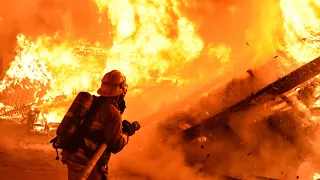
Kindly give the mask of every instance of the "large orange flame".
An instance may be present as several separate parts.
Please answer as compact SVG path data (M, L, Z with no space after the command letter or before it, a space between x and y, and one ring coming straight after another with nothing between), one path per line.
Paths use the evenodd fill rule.
M284 36L286 43L282 48L287 54L289 56L295 59L299 63L303 64L308 62L314 59L320 55L320 1L316 0L280 0L280 6L283 12L284 24L284 28L285 36Z
M14 86L18 86L18 88L25 88L35 92L34 97L35 102L41 101L42 106L49 106L54 103L55 99L60 96L64 96L63 101L72 100L77 92L85 90L90 92L99 86L100 80L105 64L104 60L106 52L97 44L92 45L80 40L81 41L73 41L61 40L58 35L53 37L43 36L37 38L34 42L28 39L22 34L17 37L19 49L14 61L10 64L10 68L8 69L0 87L1 90L10 89L14 92ZM44 115L57 118L50 118L51 121L60 121L62 116L66 111L62 106L63 111L58 113L60 115ZM57 110L51 108L49 112L55 114Z
M35 92L34 97L36 102L40 101L41 106L46 112L43 116L50 121L60 121L72 99L80 91L88 91L94 94L100 83L100 79L104 72L114 69L118 69L125 73L130 87L133 87L140 84L157 84L163 81L171 81L178 85L187 83L187 79L183 79L178 75L186 64L199 56L203 48L203 42L196 33L194 26L179 10L179 2L160 1L148 2L143 1L133 4L127 1L122 1L114 0L97 2L101 13L104 8L108 8L109 17L115 28L113 45L108 51L98 43L94 44L90 44L82 40L62 39L58 33L55 37L41 36L34 40L26 37L22 34L18 35L18 53L14 61L12 62L0 87L2 91L14 85L23 88L34 89ZM56 101L63 95L63 103Z
M62 37L58 34L51 36L42 35L36 38L27 37L23 34L17 35L17 54L0 85L0 92L6 91L12 94L17 89L27 89L34 92L33 102L38 104L42 111L41 117L46 118L48 122L60 122L72 100L79 91L88 91L94 94L100 83L100 79L105 72L114 69L120 69L127 77L130 87L142 85L156 85L164 81L169 81L179 85L188 83L188 79L182 77L181 72L189 63L198 58L207 48L209 56L215 55L223 63L228 62L232 49L224 44L214 47L204 42L197 33L195 26L181 11L182 2L187 1L175 0L137 0L133 1L123 0L93 0L101 14L106 12L114 28L112 48L103 46L98 42L90 43L85 40L78 40L68 37ZM320 0L280 0L279 5L283 14L283 27L278 27L283 29L284 43L278 48L285 52L287 56L295 60L297 64L301 65L310 61L320 55ZM0 103L0 108L6 108L5 104ZM229 10L235 13L235 7Z
M15 60L11 63L1 86L1 90L3 90L11 85L18 85L25 88L37 88L37 93L40 91L46 90L46 94L44 95L42 101L50 98L54 98L60 95L67 95L72 94L73 90L88 90L97 85L96 80L102 75L99 66L105 63L100 63L96 61L96 57L87 56L85 64L82 58L80 57L85 56L86 50L93 54L97 54L100 51L105 51L97 46L95 47L89 44L83 43L81 41L77 42L67 41L59 41L57 36L55 37L41 36L35 42L29 41L22 33L17 37L19 49ZM92 49L86 49L86 46L90 47ZM24 82L27 78L30 82ZM37 94L35 94L35 98L38 98Z
M284 36L285 44L280 48L285 52L287 56L293 58L300 66L314 59L320 55L320 1L316 0L280 0L280 6L283 12L284 24ZM313 177L314 180L319 179L319 174L315 173ZM314 95L315 97L319 96L319 91L316 91ZM315 106L319 105L319 101L315 101ZM316 117L309 117L311 121Z
M205 44L196 32L195 26L181 11L181 1L175 0L153 0L149 1L139 0L135 1L119 0L93 0L101 13L108 12L108 16L114 28L112 48L106 47L97 42L92 44L83 40L76 40L72 38L61 37L57 35L52 37L43 35L35 39L26 37L22 33L17 36L18 52L0 86L0 91L7 90L12 87L19 88L26 88L34 91L34 102L39 102L46 111L44 115L49 121L60 121L70 103L77 92L85 90L94 93L99 86L101 77L107 70L118 69L124 72L127 76L130 87L141 85L157 84L164 80L174 82L179 85L188 83L188 79L180 77L181 72L187 64L196 59L204 52L204 47L207 47L209 55L215 54L223 63L229 61L231 49L223 44L213 49L210 44ZM283 14L283 23L285 43L280 48L299 63L305 63L320 55L319 47L320 41L319 37L320 28L318 9L320 4L317 0L300 1L281 0L280 4Z
M109 51L107 63L107 70L118 69L128 75L128 81L134 85L143 82L145 83L154 81L158 82L163 80L184 81L176 76L184 66L187 63L198 57L203 47L203 43L195 31L193 23L188 20L179 10L179 5L178 1L160 1L156 0L148 1L137 1L117 0L103 1L95 0L96 4L98 5L100 10L108 7L108 14L112 24L115 28L113 46ZM170 74L166 74L170 68Z

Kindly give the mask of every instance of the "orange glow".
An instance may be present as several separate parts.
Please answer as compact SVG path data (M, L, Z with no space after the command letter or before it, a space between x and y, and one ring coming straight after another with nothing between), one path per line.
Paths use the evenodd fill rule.
M54 103L55 97L64 96L64 101L71 100L73 99L77 92L85 90L90 92L100 84L100 80L102 73L100 66L105 64L96 60L98 55L105 51L97 44L91 45L82 41L59 41L59 36L52 37L44 36L37 38L34 42L25 37L23 34L19 34L17 38L19 48L18 53L7 72L1 84L0 89L4 90L10 87L17 86L28 89L35 89L35 93L34 96L35 102L42 102L43 106L49 106ZM51 109L49 114L44 115L50 121L61 121L61 118L66 111L65 108L58 108L62 111L60 112L56 109ZM86 59L81 58L86 56Z
M16 55L0 84L0 92L11 95L22 89L32 93L33 98L30 103L40 110L39 121L45 120L49 123L60 122L77 94L81 91L86 91L95 94L100 85L102 76L108 71L118 69L126 75L129 86L128 97L139 101L132 103L131 107L136 110L139 105L143 108L148 106L150 114L180 98L179 93L201 89L196 97L188 97L187 105L212 89L209 85L213 84L217 87L235 75L249 66L253 66L282 55L273 53L281 50L284 55L276 67L281 63L300 66L320 56L320 0L278 0L275 8L273 2L264 7L268 13L256 11L248 12L245 6L250 6L260 5L259 0L243 5L234 1L220 1L147 0L91 0L91 4L100 15L99 20L91 10L87 13L93 17L71 12L63 18L63 25L57 25L43 34L34 35L32 28L25 30L17 24L16 49ZM307 106L297 100L295 108L307 114L306 119L316 123L320 120L312 116ZM11 103L0 102L0 111L11 110L22 103L15 101ZM93 24L92 28L84 28L79 32L72 27L82 27L82 21ZM11 16L3 16L0 20L0 26L10 20ZM181 129L185 129L191 126L185 123L180 123ZM169 96L164 101L160 98L157 93ZM208 79L220 78L223 74L221 79L209 84ZM252 89L260 88L260 83L254 82ZM207 138L203 136L197 139L201 142L206 142ZM320 86L313 95L318 97L320 93ZM320 107L320 100L316 100L313 106ZM275 72L265 72L265 78L269 79L268 75ZM255 17L252 12L257 12L260 17ZM313 179L318 179L320 175L316 173ZM73 22L73 18L78 18L82 20ZM2 52L8 50L0 48L0 57ZM45 26L50 25L50 21L45 21ZM103 43L110 39L112 44ZM57 33L53 35L47 35L52 31ZM41 21L46 18L42 17L35 21ZM274 46L275 40L282 39L277 41L278 45ZM261 81L262 87L268 84ZM258 77L264 73L256 72ZM282 16L277 15L281 9ZM98 41L96 37L105 38ZM236 72L228 74L227 70ZM41 11L47 11L41 6ZM71 31L66 33L64 28ZM51 15L49 11L45 17ZM269 14L276 14L269 18ZM100 23L93 22L92 18Z
M155 0L149 1L139 0L135 1L119 0L93 0L101 14L107 12L110 21L114 28L113 37L113 43L111 47L106 47L98 42L92 43L85 40L77 40L67 37L61 37L58 33L54 36L43 35L36 38L25 37L24 33L17 36L18 52L0 86L0 91L11 89L13 93L15 88L35 89L34 100L43 112L43 116L50 122L59 122L76 94L80 91L87 91L94 93L99 86L101 77L105 72L114 69L118 69L127 75L129 87L139 87L139 85L156 86L164 81L173 82L178 85L185 85L190 83L188 78L181 76L181 71L191 62L199 58L201 54L206 54L209 58L214 57L220 60L222 65L230 61L232 49L224 44L213 46L209 42L205 43L197 32L195 23L188 19L181 9L182 4L177 0ZM319 20L316 10L320 5L318 1L281 0L279 5L283 13L283 27L285 43L280 48L289 56L293 58L300 64L305 63L320 55L319 40L320 25ZM229 6L230 14L239 10L237 6ZM135 89L136 92L141 92L141 89Z
M286 52L288 56L294 58L299 64L303 64L308 62L314 59L320 55L320 13L319 15L320 7L320 1L316 0L280 0L280 6L283 12L284 24L284 30L285 34L284 38L286 43L282 48Z
M113 45L109 51L106 70L118 69L126 74L129 82L131 86L140 83L148 84L152 83L158 83L164 80L177 81L184 84L184 80L178 77L175 72L179 72L183 68L185 64L193 60L199 56L203 48L203 42L196 33L194 27L193 23L188 20L179 10L179 5L178 1L172 1L172 5L167 1L160 0L144 1L142 0L133 2L125 0L115 0L105 1L95 0L96 3L100 10L107 8L109 17L114 28L114 34ZM175 66L175 70L168 75L164 75L169 71L167 70ZM170 5L172 9L173 16L169 15ZM176 15L177 19L172 18ZM173 24L175 20L177 24Z
M35 39L28 38L21 34L17 35L18 53L15 59L11 64L0 87L2 91L14 85L29 89L36 89L34 96L35 102L42 102L48 107L53 104L56 98L64 96L64 100L72 100L77 92L85 90L94 93L100 84L100 79L104 72L114 69L119 69L127 75L130 87L141 85L156 85L165 80L180 84L188 84L188 79L180 77L179 73L190 62L198 58L202 53L219 58L222 64L229 61L232 49L222 44L217 47L213 47L209 44L205 44L195 30L195 25L181 11L181 3L176 0L170 2L165 0L157 1L143 1L111 0L107 1L93 0L100 13L108 12L108 16L114 28L113 44L111 48L103 46L98 42L92 44L83 40L77 40L61 37L57 34L52 37L43 35ZM280 0L280 4L283 14L283 25L286 44L280 48L300 63L305 63L320 55L319 46L319 33L320 23L313 23L319 21L315 8L319 8L319 1ZM44 116L51 121L59 121L65 112L65 106L69 106L70 102L61 107L53 107ZM204 52L205 45L209 51Z
M142 84L147 85L158 84L165 80L179 85L188 83L187 79L179 78L179 73L187 63L197 58L200 54L204 46L203 42L196 33L193 23L188 20L179 10L179 2L173 3L173 10L178 19L173 19L167 12L170 5L165 1L155 1L152 3L142 1L132 4L126 1L112 0L114 1L106 1L96 2L99 9L102 12L104 8L108 8L109 17L115 29L113 42L113 46L109 49L102 47L99 43L91 44L83 40L61 39L58 33L55 37L41 36L36 39L27 38L23 34L19 34L17 38L18 44L18 53L14 61L12 62L0 87L2 91L12 86L17 85L23 88L32 89L36 89L34 96L35 102L39 102L39 107L47 111L43 116L50 122L61 121L62 117L66 112L67 107L75 96L80 91L88 91L94 94L100 83L100 79L104 72L114 69L119 69L127 75L128 84L132 87ZM62 96L65 103L57 107L56 99ZM139 16L139 23L135 20ZM177 28L171 28L172 24ZM173 24L175 20L177 24Z
M280 0L280 6L283 12L284 24L283 24L285 36L284 37L286 44L280 48L285 52L287 56L293 58L300 66L314 59L320 55L320 1L316 0ZM315 180L320 178L319 174L315 173L313 177ZM319 86L314 94L315 97L319 96ZM308 119L315 121L318 121L319 117L312 117ZM319 107L319 101L316 101L314 105Z

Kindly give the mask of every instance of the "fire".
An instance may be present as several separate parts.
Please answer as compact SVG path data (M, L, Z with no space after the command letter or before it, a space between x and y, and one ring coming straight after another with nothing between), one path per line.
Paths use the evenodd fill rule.
M75 44L67 41L56 44L54 44L58 37L52 37L44 36L40 37L34 42L27 39L24 35L21 34L17 36L19 49L15 60L11 64L1 85L1 91L13 85L17 85L23 88L33 88L37 89L35 96L35 98L38 98L37 94L46 89L46 94L44 95L42 101L50 98L54 98L60 95L68 95L72 94L74 90L88 89L97 84L95 80L99 77L100 78L101 73L98 68L100 64L95 61L95 63L89 58L87 63L81 63L85 60L80 59L79 54L84 53L83 46L79 43ZM26 82L27 79L30 82Z
M210 57L217 57L223 65L230 60L231 48L223 44L213 47L210 43L206 44L197 33L195 24L188 19L181 11L183 5L181 0L137 0L133 1L125 0L93 0L101 14L107 12L110 21L114 28L113 36L113 43L111 47L104 46L98 42L90 42L69 37L63 37L58 33L54 36L42 35L36 38L27 37L23 34L17 35L17 54L0 85L0 92L6 91L12 93L17 89L27 89L33 92L34 99L33 103L37 103L37 107L41 110L41 119L45 119L48 123L61 121L69 106L78 92L83 91L94 93L100 85L100 79L105 72L114 69L118 69L126 75L131 88L139 87L139 85L158 85L165 80L180 85L189 84L189 79L181 75L184 68L201 55L206 53ZM312 60L320 55L320 0L280 0L279 4L283 14L283 25L284 37L284 42L279 48L300 65ZM235 13L239 10L233 6L229 8L230 13ZM0 110L10 106L0 103ZM314 106L320 106L320 102L318 100ZM201 142L207 140L202 138ZM141 89L136 90L141 92Z
M7 91L13 87L18 88L24 88L34 92L34 101L45 104L46 115L47 119L59 119L65 113L65 109L79 91L88 91L94 93L100 84L100 78L107 71L114 69L119 69L127 75L129 87L137 87L141 85L157 85L163 81L168 81L179 85L187 84L189 79L181 76L181 72L187 64L199 57L201 53L206 53L210 56L215 55L222 63L229 62L231 49L223 44L212 48L210 44L205 44L196 31L195 25L181 11L183 5L177 0L154 0L148 1L140 0L136 1L118 0L93 0L100 13L107 12L111 23L114 27L113 47L105 47L98 42L90 43L84 40L78 40L68 37L62 37L58 34L51 36L42 35L35 39L26 37L22 34L17 35L17 55L11 65L0 85L0 92ZM320 54L320 29L319 16L316 12L320 5L318 1L281 0L280 4L283 14L283 23L285 43L281 48L290 56L299 62L304 63L311 60ZM208 52L203 51L207 45ZM56 103L62 100L64 103Z
M314 59L320 55L320 1L316 0L280 0L280 6L283 12L284 24L284 30L285 34L284 38L286 43L282 49L286 52L288 56L294 58L299 64L303 64L308 62Z
M314 59L320 55L320 1L316 0L280 0L280 6L283 12L284 24L284 29L285 37L284 35L285 45L280 48L285 52L287 56L293 58L300 66ZM318 122L320 117L308 116L308 120ZM317 98L319 97L319 86L317 86L313 96ZM319 99L314 102L314 107L319 107ZM315 180L320 178L319 174L315 173L313 177Z
M106 47L97 42L93 43L69 37L62 37L58 34L51 36L42 35L36 38L29 38L20 33L17 37L17 54L0 85L0 91L14 91L18 88L28 89L34 92L34 100L45 112L44 117L49 121L60 121L71 101L79 91L88 91L92 93L99 87L101 76L107 71L114 69L119 69L127 75L129 85L134 88L140 85L157 85L163 81L168 81L179 85L188 84L189 79L180 75L186 65L199 57L201 53L206 53L211 57L216 56L223 64L229 61L232 49L223 44L216 47L212 47L204 42L197 33L195 25L181 12L182 6L181 1L175 0L153 0L149 1L139 0L135 1L121 0L93 0L101 14L107 11L109 19L114 27L113 38L113 43L111 47ZM283 23L285 44L280 48L298 62L304 63L320 55L320 25L319 20L320 16L317 10L320 6L319 2L315 0L299 1L281 0L280 4L283 14ZM206 45L208 50L204 51ZM141 88L136 90L141 92Z
M193 60L199 56L203 48L204 43L196 33L193 23L188 20L179 10L180 5L178 1L172 1L156 0L148 1L140 0L136 1L118 0L103 1L94 0L100 11L108 7L108 14L112 24L115 27L113 45L109 51L107 63L107 70L118 69L122 71L128 75L128 81L132 84L142 83L147 84L153 81L156 83L166 80L183 83L184 80L177 75L181 71L185 64Z
M73 41L61 40L58 35L53 37L45 36L38 37L34 42L24 36L23 34L19 34L17 38L18 50L15 59L11 64L0 86L1 91L9 89L13 91L18 88L25 88L35 92L34 95L35 102L39 101L43 104L41 108L45 108L57 103L55 100L59 97L63 96L63 100L60 97L60 101L70 101L73 99L77 92L85 90L92 91L100 85L100 80L103 70L101 67L106 62L96 61L98 55L103 55L104 50L97 44L92 45L82 41ZM60 114L60 118L53 118L57 121L60 121L66 110L64 108L63 111L56 114ZM71 104L65 103L67 104L60 104L60 106L67 106ZM51 106L50 111L55 111ZM51 117L50 112L47 116Z
M61 38L58 33L52 37L43 35L35 39L25 37L22 33L17 36L17 54L0 86L0 91L12 89L12 87L29 89L34 92L34 98L41 110L45 112L44 116L48 122L60 121L71 103L76 94L80 91L88 91L94 94L100 83L100 79L105 72L114 69L119 69L127 75L128 84L132 87L140 85L156 85L164 81L172 82L178 85L188 83L188 80L183 78L179 75L184 66L199 56L203 48L204 44L200 37L196 34L194 24L187 19L179 10L179 3L175 1L171 3L167 1L156 1L152 2L138 1L134 3L123 0L106 1L96 2L100 12L108 8L109 17L115 30L114 35L113 44L111 48L101 46L98 42L91 44L83 40L75 40L71 38Z

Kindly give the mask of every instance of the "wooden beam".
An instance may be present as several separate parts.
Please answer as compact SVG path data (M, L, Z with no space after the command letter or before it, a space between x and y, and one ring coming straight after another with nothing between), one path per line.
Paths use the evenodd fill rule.
M182 135L185 140L192 140L200 136L202 132L208 132L212 130L216 126L224 124L228 121L228 117L231 113L244 110L254 105L255 105L267 102L286 92L303 83L309 80L320 73L320 56L312 61L302 66L294 71L272 83L254 94L241 101L219 113L206 119L199 124L191 127L182 132Z

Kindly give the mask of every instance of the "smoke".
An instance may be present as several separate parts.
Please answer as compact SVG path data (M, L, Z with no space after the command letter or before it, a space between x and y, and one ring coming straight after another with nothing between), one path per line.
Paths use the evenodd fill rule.
M311 179L318 166L316 160L318 156L315 144L317 142L313 133L318 133L318 129L309 130L307 134L304 126L302 120L296 116L292 116L292 112L285 113L278 112L274 115L269 106L262 105L243 112L232 114L227 122L215 126L219 127L212 128L209 134L204 134L206 137L187 144L179 142L185 154L185 161L195 165L200 164L202 170L206 173L215 175L217 173L250 180L252 176L260 176L279 179L293 179L297 177L304 179ZM169 141L173 147L177 146L177 141ZM180 127L175 130L171 129L170 133L174 134L175 131L179 131ZM179 118L175 117L175 119L169 119L174 122ZM314 129L318 125L312 125ZM223 121L226 119L219 119ZM178 119L183 121L184 119Z
M293 103L288 107L287 111L274 110L274 105L278 100L250 108L244 111L231 114L226 118L220 118L214 127L208 132L202 132L203 136L193 142L189 143L178 141L168 141L173 146L182 145L186 160L192 164L201 164L202 168L206 173L213 174L219 173L241 178L250 179L254 176L261 176L282 179L293 179L298 178L310 180L319 167L319 163L316 159L319 157L318 148L318 142L319 124L311 118L309 113L302 101L298 100L294 94L289 97ZM206 101L209 106L193 107L193 109L176 114L167 119L161 128L164 136L168 137L182 130L198 121L205 119L205 112L210 110L210 106L213 108L220 105L209 96L202 99L202 104ZM233 90L227 94L217 94L211 96L215 97L218 96L222 99L233 101L228 98L236 95L237 91ZM232 87L236 89L247 89L246 85ZM301 86L311 86L308 83ZM242 84L240 82L231 84ZM292 95L292 92L287 93Z
M141 129L141 132L137 132L129 141L130 141L127 147L120 153L111 158L110 165L110 174L111 178L118 179L148 179L157 180L164 179L162 180L178 179L195 179L200 180L215 179L215 176L206 177L203 175L199 174L199 170L186 165L184 159L184 155L179 145L177 145L173 148L161 142L164 137L159 132L158 134L157 125L151 125L145 129ZM219 176L216 177L219 179Z

